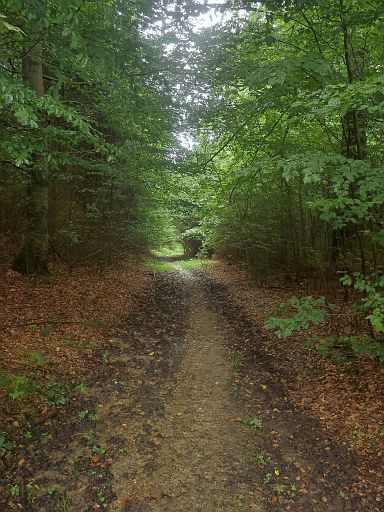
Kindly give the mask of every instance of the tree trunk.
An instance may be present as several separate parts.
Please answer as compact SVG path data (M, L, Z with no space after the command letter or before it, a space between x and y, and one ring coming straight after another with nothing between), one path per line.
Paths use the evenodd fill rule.
M349 158L362 160L366 158L367 154L366 125L366 113L353 108L349 110L342 119L343 138L342 136L344 154ZM350 38L347 15L345 9L344 0L339 0L340 18L343 37L344 57L348 81L351 85L355 81L364 79L368 70L368 65L367 56L364 50L354 50L351 45Z
M48 273L48 252L49 244L48 221L49 183L47 171L42 164L41 156L35 154L29 170L28 182L27 208L26 209L27 217L26 228L21 249L13 264L14 269L24 273L33 274L44 274ZM29 50L24 53L22 64L24 80L38 96L43 96L45 91L44 86L42 63L42 44L39 39L40 31L36 30L34 34L37 40L33 42L33 46Z
M367 158L366 112L351 107L341 119L342 141L341 152L346 158L356 160L363 160ZM347 80L349 84L365 78L368 68L368 63L367 56L364 50L355 50L351 43L348 15L344 0L339 0L339 7L340 21L343 38L344 58L344 62L346 69ZM342 229L334 230L332 234L331 253L331 263L335 267L340 260L345 251L342 247L343 239L345 244L345 236L354 237L358 242L361 260L361 268L365 270L364 240L360 235L358 231L364 227L350 223ZM349 193L352 198L354 197L354 184L351 184Z

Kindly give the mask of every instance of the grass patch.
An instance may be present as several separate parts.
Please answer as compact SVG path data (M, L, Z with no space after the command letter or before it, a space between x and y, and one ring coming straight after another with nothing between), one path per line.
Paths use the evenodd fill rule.
M178 266L182 267L183 269L192 270L201 267L209 265L211 263L211 259L193 258L191 259L181 260L177 262Z
M175 244L171 246L166 246L160 247L151 251L151 252L154 256L161 257L179 257L183 255L184 254L184 250L182 245L180 244Z
M0 390L7 393L7 394L12 400L16 400L30 394L32 394L38 391L38 385L28 377L22 374L18 375L14 375L6 373L7 372L0 371Z
M174 267L168 262L155 259L149 259L146 264L146 266L150 271L155 273L164 272L170 272L175 271Z
M98 344L94 342L86 342L79 339L70 334L70 335L66 336L65 338L65 342L66 346L78 349L96 349L98 348Z

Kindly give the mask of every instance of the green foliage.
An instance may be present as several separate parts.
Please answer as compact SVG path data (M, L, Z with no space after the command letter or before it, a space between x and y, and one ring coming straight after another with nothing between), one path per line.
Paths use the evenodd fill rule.
M45 397L49 405L59 406L66 405L69 401L69 387L57 381L49 381L43 384L36 383L30 378L24 375L12 375L5 372L0 372L0 389L6 392L11 399L14 400L20 399L32 394L38 393ZM40 358L41 354L39 353L31 352L32 356L31 360L39 364L45 363L45 359Z
M342 284L345 286L351 286L361 294L360 302L355 307L356 311L361 311L366 315L366 319L370 322L374 331L380 335L384 334L384 276L380 274L376 273L369 276L364 276L360 273L356 272L351 275L345 274L341 279Z
M295 297L289 298L288 305L284 307L288 315L290 311L294 311L294 314L284 317L270 317L265 324L265 328L268 330L272 330L278 337L289 337L292 333L301 331L303 329L307 329L312 324L318 325L323 322L326 310L324 297L316 299L310 296L299 298ZM328 307L332 307L332 305L328 305Z
M65 344L69 347L73 347L77 349L94 349L98 347L97 343L91 342L87 342L77 338L74 335L70 334L65 337Z
M205 237L203 231L200 226L195 226L184 231L181 236L181 240L184 248L184 251L187 255L196 256L202 247L204 242Z
M42 391L43 394L47 400L47 404L55 406L61 406L66 405L69 401L69 395L68 397L69 390L67 386L59 382L54 381L50 381L46 383Z
M254 458L255 463L259 466L262 467L262 466L266 466L270 460L270 458L262 452L259 452Z
M7 434L5 432L1 431L0 431L0 459L9 452L13 448L13 444L7 441L6 438Z
M85 393L87 389L86 380L86 379L87 378L83 377L78 384L75 385L74 390L80 393Z
M327 358L331 358L336 363L344 363L349 361L353 358L361 356L373 358L384 364L384 344L367 336L342 336L334 338L335 337L324 338L314 337L307 340L307 347L312 349L315 348L320 355Z
M150 271L154 273L165 272L174 272L175 270L171 263L157 259L152 258L147 261L146 266Z
M275 484L273 487L273 491L279 496L284 494L286 490L287 486L282 484Z
M39 352L35 351L31 351L26 354L26 359L28 362L35 363L38 365L43 365L46 361L46 359L44 355Z
M24 375L12 375L2 371L0 373L0 389L5 390L9 396L12 400L16 400L38 391L38 385L29 378Z
M172 242L165 246L162 246L154 250L152 250L152 254L157 257L175 257L182 256L184 251L183 252L183 248L181 244L176 242Z
M97 489L96 492L96 498L98 505L105 509L107 508L107 499L102 489Z
M37 492L38 492L40 488L38 484L33 480L27 482L26 486L27 498L27 499L29 503L33 503L36 500L37 496Z
M92 448L93 453L98 454L104 454L106 453L106 449L100 445L94 444Z
M22 492L21 488L20 488L19 484L11 484L9 487L11 496L13 497L17 497L21 496Z
M256 416L250 417L247 415L246 414L243 418L243 424L248 426L252 428L261 428L262 426L262 420Z
M184 269L191 270L209 265L211 261L212 260L201 258L194 258L190 259L186 259L180 260L177 262L177 266L179 266Z
M83 411L80 411L78 414L78 421L80 422L86 419L88 419L95 422L99 420L99 418L98 414L87 409Z
M273 474L268 472L268 473L265 474L262 481L263 484L266 485L270 484L270 482L271 482L273 478Z

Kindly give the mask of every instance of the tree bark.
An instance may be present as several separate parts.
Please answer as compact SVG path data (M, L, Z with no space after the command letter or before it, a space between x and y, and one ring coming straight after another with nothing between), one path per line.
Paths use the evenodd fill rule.
M363 160L367 158L366 112L351 107L341 119L342 138L341 151L346 158L356 160ZM346 77L349 85L358 80L363 80L367 72L368 65L367 56L364 50L354 50L350 38L350 31L347 11L344 0L339 0L339 4L340 24L343 38L344 60L346 71ZM346 249L343 245L349 243L345 240L352 237L358 242L361 261L361 268L364 275L365 269L364 240L358 232L363 226L349 223L348 225L340 229L333 230L331 242L331 264L335 267L340 260ZM354 184L351 184L349 193L352 198L354 197Z
M365 118L366 116L364 112L354 109L350 109L342 119L343 139L343 152L349 158L362 160L366 158L367 154L367 148ZM354 51L351 47L347 16L345 11L344 0L339 0L340 16L341 26L343 34L343 40L345 64L347 72L348 81L351 85L355 80L363 80L366 74L368 65L366 56L364 50Z
M29 169L26 212L27 216L26 227L21 249L14 262L13 268L21 272L31 274L48 274L48 256L49 244L48 221L49 188L48 173L44 166L40 155L35 154L31 165ZM38 96L43 96L45 92L42 65L43 49L40 39L41 31L37 28L34 33L35 40L30 48L24 52L22 63L23 79Z

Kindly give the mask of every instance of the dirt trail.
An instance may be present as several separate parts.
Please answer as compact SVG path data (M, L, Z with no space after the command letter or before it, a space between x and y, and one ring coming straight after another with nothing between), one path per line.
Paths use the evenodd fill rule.
M164 434L165 440L158 455L159 467L151 476L139 485L141 496L150 496L151 500L143 510L154 512L167 511L171 512L262 511L260 501L247 486L247 468L250 463L250 453L247 449L249 434L239 420L242 412L230 392L231 364L225 353L223 342L226 334L217 321L217 315L206 307L200 285L184 271L182 278L190 291L189 325L185 339L186 351L178 375L173 398L167 407L164 420L155 427Z
M27 442L21 444L17 465L13 462L0 486L0 512L19 510L26 512L174 512L382 512L381 475L371 473L368 460L334 440L318 421L291 401L289 390L295 378L295 368L292 373L281 367L266 349L261 331L230 298L227 288L202 271L186 272L175 263L175 272L159 274L137 312L109 330L101 348L94 353L92 373L84 378L84 388L72 395L68 406L55 408L53 417L29 427Z
M122 512L262 512L261 499L250 476L256 431L242 423L242 409L234 395L231 380L233 369L225 345L231 330L221 324L219 316L207 306L202 283L194 274L177 268L175 263L175 272L158 276L151 292L145 299L139 312L110 331L104 347L95 358L94 372L88 376L83 390L72 398L70 404L57 410L53 418L35 427L23 454L23 464L13 479L5 483L4 501L0 501L0 511L20 510L30 512L93 512L97 510ZM8 492L15 484L26 491L14 496Z

